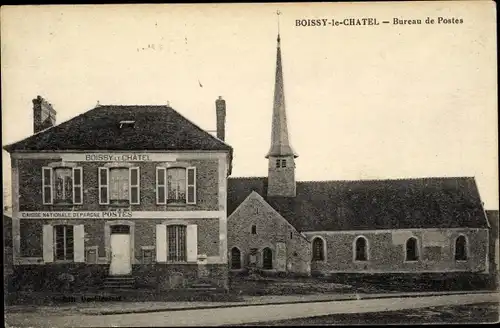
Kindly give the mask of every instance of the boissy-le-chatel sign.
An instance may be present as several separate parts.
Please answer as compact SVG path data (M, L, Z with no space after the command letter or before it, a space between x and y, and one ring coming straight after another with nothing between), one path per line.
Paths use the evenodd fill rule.
M64 160L71 161L101 162L145 162L152 161L155 154L126 154L104 153L97 153L95 154L67 154L64 156Z

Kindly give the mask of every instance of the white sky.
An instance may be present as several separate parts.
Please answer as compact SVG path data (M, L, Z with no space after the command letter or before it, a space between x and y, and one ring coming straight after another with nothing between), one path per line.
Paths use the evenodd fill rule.
M339 180L445 176L475 176L487 209L498 209L497 98L496 71L496 26L493 2L479 2L306 4L158 5L1 7L2 104L3 145L19 140L32 134L32 99L40 94L53 104L60 123L94 107L98 100L103 104L166 104L168 100L172 107L205 129L215 130L215 99L221 95L227 102L226 141L235 148L233 176L266 176L267 162L264 157L269 148L276 50L276 10L280 8L284 73L288 120L292 144L299 156L296 160L298 180ZM349 18L376 17L379 21L400 18L424 19L428 16L463 18L464 24L354 27L295 27L295 20L311 18ZM8 154L3 150L4 182L8 183L10 172Z

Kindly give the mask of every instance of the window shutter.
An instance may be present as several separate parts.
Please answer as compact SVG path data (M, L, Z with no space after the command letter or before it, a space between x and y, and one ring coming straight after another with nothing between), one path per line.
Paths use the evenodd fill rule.
M140 172L139 167L130 168L129 173L130 173L129 180L130 204L134 204L136 205L140 204Z
M166 225L162 224L158 224L160 225L156 225L156 261L160 263L163 263L167 261L167 230Z
M187 225L187 261L190 262L195 262L197 261L198 253L197 254L198 249L198 245L197 236L198 238L197 229L197 225L193 224L189 225Z
M74 257L74 262L85 262L85 244L84 225L74 225L73 227Z
M44 225L43 228L43 260L46 264L47 263L53 262L54 258L54 237L53 226L51 225Z
M109 172L108 168L101 167L98 172L99 172L98 176L99 192L99 204L109 204Z
M186 178L187 182L186 181L187 189L187 196L186 203L189 204L196 204L196 167L188 167L187 170Z
M73 169L73 204L82 204L83 202L83 175L82 173L83 171L81 167L76 167L74 168Z
M166 204L166 168L162 167L157 167L156 170L156 200L157 204Z
M48 167L43 167L42 170L42 192L43 204L52 204L53 202L53 190L52 192L53 179L52 168Z

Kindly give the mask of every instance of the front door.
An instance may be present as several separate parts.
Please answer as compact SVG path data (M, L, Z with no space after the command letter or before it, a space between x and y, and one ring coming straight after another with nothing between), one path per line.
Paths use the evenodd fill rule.
M110 275L126 275L131 274L132 268L131 264L130 243L130 234L120 233L113 233L110 237L111 254Z

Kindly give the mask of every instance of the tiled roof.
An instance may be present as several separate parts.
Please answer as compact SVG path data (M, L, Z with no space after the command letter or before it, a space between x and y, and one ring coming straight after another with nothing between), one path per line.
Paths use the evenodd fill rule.
M335 181L316 181L297 182L297 197L267 197L267 178L258 178L230 178L228 184L228 216L253 190L258 193L299 231L326 231L392 229L423 228L456 228L460 227L479 228L487 228L488 225L474 178L467 177L451 178L434 178L387 180Z
M23 140L4 147L8 152L24 151L90 150L219 150L232 152L232 148L228 145L197 126L169 106L148 106L140 105L124 106L108 105L96 107L61 124L40 132ZM120 121L135 121L134 127L120 129Z

